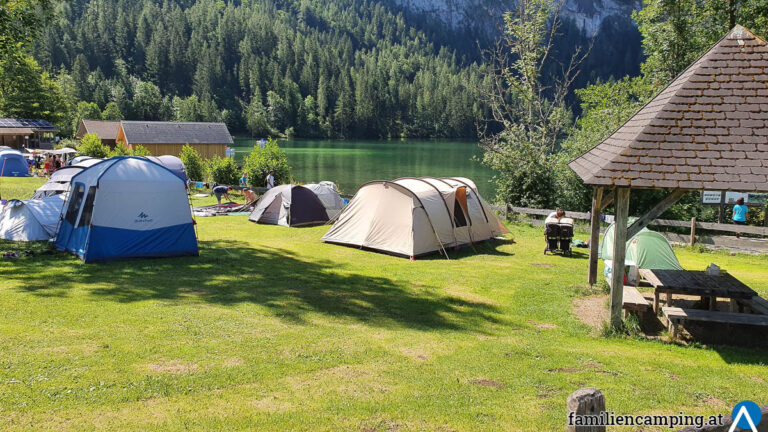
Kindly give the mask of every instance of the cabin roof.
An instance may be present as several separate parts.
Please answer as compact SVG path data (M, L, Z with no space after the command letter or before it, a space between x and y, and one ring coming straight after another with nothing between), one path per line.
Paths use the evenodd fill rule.
M726 35L608 138L568 164L587 184L607 186L626 186L642 188L674 188L698 190L766 191L768 186L768 46L765 41L741 26L736 26Z
M81 134L79 129L77 138L81 138L86 133L96 133L101 139L112 140L116 140L120 126L120 121L84 120L81 121L85 133Z
M234 143L226 125L222 123L188 122L158 122L136 121L122 121L121 126L127 143L132 144L225 144L230 145Z

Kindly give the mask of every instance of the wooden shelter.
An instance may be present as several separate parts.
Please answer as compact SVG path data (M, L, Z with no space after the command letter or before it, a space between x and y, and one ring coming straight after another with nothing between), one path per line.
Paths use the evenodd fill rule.
M638 232L690 191L710 190L750 192L768 190L768 44L743 27L737 25L725 36L608 138L569 164L585 183L594 187L592 210L589 270L589 283L596 281L600 212L613 202L616 210L611 291L611 324L618 328L621 321L626 240ZM628 227L629 190L633 189L668 189L668 196Z
M221 123L184 122L121 121L116 140L123 143L129 148L140 145L149 150L153 156L168 155L179 156L184 145L188 144L197 150L203 158L211 158L215 156L226 157L226 148L234 143L226 125Z
M35 149L39 148L44 149L52 149L54 135L59 129L47 121L38 119L22 119L0 118L0 146L5 146L20 150L27 148Z
M84 119L80 122L76 136L77 139L82 139L85 134L94 133L101 139L102 143L114 149L116 142L116 140L120 126L120 121L88 120Z

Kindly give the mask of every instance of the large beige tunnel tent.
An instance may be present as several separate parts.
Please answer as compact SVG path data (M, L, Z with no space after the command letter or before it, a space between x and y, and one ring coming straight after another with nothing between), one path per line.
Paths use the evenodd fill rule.
M475 183L465 178L403 178L392 181L373 181L361 186L351 201L339 216L336 222L322 240L326 242L359 247L407 257L414 257L481 241L509 232L499 220L478 193Z

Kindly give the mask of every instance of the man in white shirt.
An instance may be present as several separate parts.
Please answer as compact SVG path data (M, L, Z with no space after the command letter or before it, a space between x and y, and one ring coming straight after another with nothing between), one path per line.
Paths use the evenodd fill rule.
M274 171L270 170L266 178L266 187L268 190L274 187L275 186L273 172Z

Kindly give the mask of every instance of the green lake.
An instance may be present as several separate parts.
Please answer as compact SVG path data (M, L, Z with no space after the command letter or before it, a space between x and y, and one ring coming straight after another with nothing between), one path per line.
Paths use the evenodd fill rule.
M402 177L430 176L435 177L466 177L475 181L482 195L489 200L493 200L494 186L490 181L494 172L473 158L481 156L481 151L475 141L419 140L366 141L358 140L337 141L327 140L288 140L280 142L280 146L286 151L294 182L307 183L329 180L338 184L343 194L353 194L361 184L373 180L390 180ZM236 160L241 161L251 150L258 140L246 139L236 139L234 147L236 151Z

